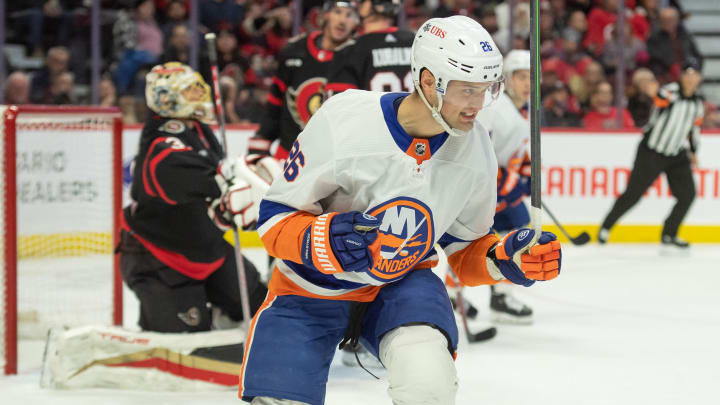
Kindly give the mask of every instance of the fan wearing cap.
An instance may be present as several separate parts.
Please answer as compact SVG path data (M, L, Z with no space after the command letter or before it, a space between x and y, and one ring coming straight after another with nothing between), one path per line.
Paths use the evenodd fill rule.
M414 37L411 54L412 93L387 93L349 89L328 99L311 118L290 151L283 175L272 184L260 205L258 232L269 254L277 258L270 282L268 297L250 327L240 380L240 397L254 405L323 404L330 365L337 346L361 344L387 367L388 392L394 404L453 405L458 383L454 361L459 338L455 318L443 281L431 269L438 264L437 245L446 252L450 266L464 286L495 284L504 280L525 286L555 278L561 270L560 244L552 233L542 232L537 245L529 246L535 231L521 228L500 239L491 232L496 201L497 163L488 132L475 120L479 111L493 103L502 92L502 57L488 32L476 21L463 15L426 20Z
M597 237L599 243L606 243L612 228L621 217L637 203L645 192L661 174L665 174L672 194L677 200L670 213L664 222L660 239L664 249L688 249L689 243L678 236L678 230L696 195L693 171L698 165L696 154L699 147L700 131L705 111L703 96L698 93L702 78L702 62L693 57L689 57L683 62L679 80L662 87L654 98L654 107L648 122L643 128L643 139L639 145L626 190L620 195L601 224Z

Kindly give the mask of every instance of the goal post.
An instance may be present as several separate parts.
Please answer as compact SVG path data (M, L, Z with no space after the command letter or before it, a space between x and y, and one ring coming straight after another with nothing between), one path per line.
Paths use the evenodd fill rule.
M5 374L15 374L18 369L18 342L24 338L43 338L48 328L59 326L73 327L87 324L122 325L122 281L119 270L119 258L113 253L117 242L122 202L122 121L119 109L87 106L0 106L0 130L3 136L0 144L2 205L0 219L0 295L0 366Z

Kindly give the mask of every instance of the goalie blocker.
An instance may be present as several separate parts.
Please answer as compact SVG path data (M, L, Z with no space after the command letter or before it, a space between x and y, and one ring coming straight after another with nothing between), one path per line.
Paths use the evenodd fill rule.
M65 389L94 387L162 391L200 391L230 389L238 385L245 332L238 329L192 333L171 333L133 332L117 327L88 326L69 330L55 329L50 330L45 350L40 385L45 388L58 388Z

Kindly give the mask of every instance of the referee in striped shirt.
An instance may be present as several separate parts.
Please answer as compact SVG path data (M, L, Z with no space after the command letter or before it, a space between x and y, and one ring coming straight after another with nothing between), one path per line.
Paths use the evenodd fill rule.
M654 100L655 105L648 123L643 129L643 138L639 146L633 168L625 191L615 202L611 210L603 222L597 236L598 242L602 244L606 242L611 228L627 211L633 207L661 173L665 173L672 194L678 200L664 223L661 240L662 244L685 248L689 246L687 242L677 237L678 229L696 195L696 191L692 171L697 166L696 153L704 111L703 97L697 93L701 79L701 64L697 59L689 57L683 65L679 82L666 85L658 93Z

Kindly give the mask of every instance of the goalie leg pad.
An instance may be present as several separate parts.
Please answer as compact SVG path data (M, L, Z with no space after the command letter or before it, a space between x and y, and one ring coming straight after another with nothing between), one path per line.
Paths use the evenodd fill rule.
M395 405L451 405L455 403L455 397L458 386L456 371L453 359L448 351L446 338L439 330L426 325L401 326L386 334L382 339L380 345L380 358L388 370L389 393Z
M116 327L88 326L69 330L53 329L48 336L41 378L41 386L49 388L78 388L97 387L160 391L196 391L230 389L236 385L241 366L238 361L244 334L237 330L188 333L133 332Z

